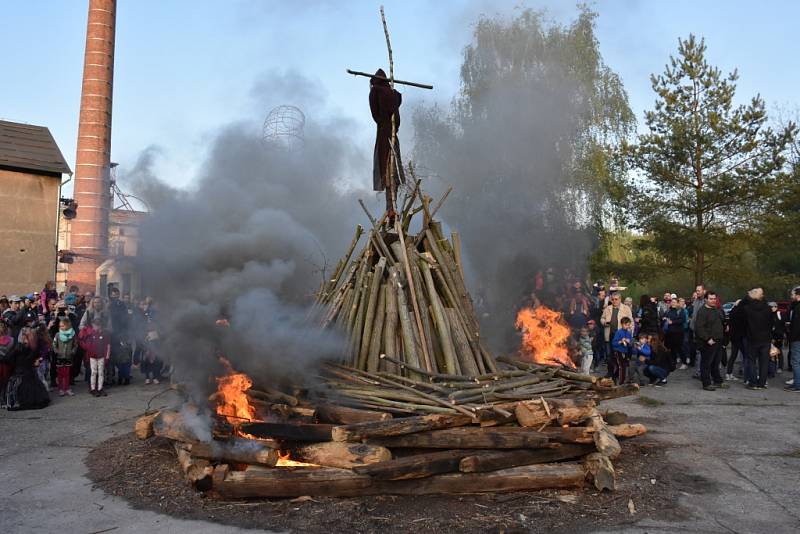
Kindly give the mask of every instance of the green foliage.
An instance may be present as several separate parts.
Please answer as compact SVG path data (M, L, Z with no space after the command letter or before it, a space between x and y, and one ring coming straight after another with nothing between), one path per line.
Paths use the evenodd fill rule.
M650 77L657 96L655 109L646 113L647 133L638 136L638 145L625 145L623 153L631 169L626 185L629 214L634 228L649 237L641 243L658 254L652 269L680 269L693 276L695 283L703 282L707 277L728 279L735 274L750 230L760 223L783 182L781 175L785 150L796 132L793 123L775 132L768 124L764 101L758 95L745 105L734 105L737 75L736 71L726 76L706 61L706 44L692 35L686 40L679 40L678 57L672 57L663 74Z

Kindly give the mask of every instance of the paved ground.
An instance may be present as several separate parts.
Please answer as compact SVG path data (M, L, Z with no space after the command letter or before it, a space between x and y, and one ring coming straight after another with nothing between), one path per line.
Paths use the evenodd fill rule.
M774 379L772 388L764 392L747 391L738 383L728 391L704 392L685 370L672 375L666 388L645 388L642 395L655 401L649 404L627 398L610 403L648 424L652 437L665 445L668 457L685 481L685 493L680 500L678 513L686 519L667 522L641 518L636 527L624 532L793 533L800 531L800 395L783 392ZM202 522L178 520L159 514L130 509L123 500L93 490L85 475L84 459L91 446L109 437L130 431L135 418L144 411L150 398L165 387L136 385L111 389L108 398L94 399L80 385L74 398L57 398L46 410L21 412L0 411L0 533L114 533L153 532L188 533L237 532L230 528ZM172 391L151 401L156 408L175 400Z

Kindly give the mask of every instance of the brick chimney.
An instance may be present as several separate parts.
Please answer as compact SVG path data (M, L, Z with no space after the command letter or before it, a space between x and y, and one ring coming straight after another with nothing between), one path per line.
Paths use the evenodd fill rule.
M80 110L74 189L74 198L78 204L77 217L71 221L70 236L70 250L79 257L69 267L68 282L79 285L82 291L96 289L96 269L108 256L108 230L111 205L110 176L110 158L116 6L116 0L89 0L88 18Z

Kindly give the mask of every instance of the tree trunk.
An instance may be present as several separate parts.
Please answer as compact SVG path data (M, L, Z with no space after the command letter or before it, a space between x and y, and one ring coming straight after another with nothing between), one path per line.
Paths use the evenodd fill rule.
M385 421L369 422L336 427L332 430L332 437L334 441L343 441L356 442L367 438L391 436L396 436L418 432L466 425L471 423L472 419L464 415L435 415L429 415L394 419Z
M548 441L547 436L533 429L517 427L471 427L466 427L420 432L399 436L369 439L368 443L386 446L392 448L396 447L405 448L467 449L497 449L538 448L546 445Z

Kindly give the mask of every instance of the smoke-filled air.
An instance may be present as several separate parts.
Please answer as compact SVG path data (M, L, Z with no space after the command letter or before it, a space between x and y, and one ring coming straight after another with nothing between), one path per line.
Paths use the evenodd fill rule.
M356 198L375 199L367 192L353 187L353 176L366 169L364 153L347 140L351 125L344 119L330 116L322 121L318 116L307 116L303 130L304 142L288 149L278 140L264 140L261 121L243 122L228 125L215 134L208 156L191 190L176 190L150 172L152 160L160 155L157 147L143 151L137 164L121 178L154 210L141 229L141 260L147 292L158 296L160 318L169 334L162 341L179 373L199 385L221 370L217 355L224 354L237 368L263 380L298 379L311 362L341 355L344 345L336 331L309 328L307 321L313 294L349 242L356 224L365 222ZM295 94L295 102L302 108L307 97L319 102L315 84L298 75L271 74L256 84L253 97L268 104L275 95ZM229 320L229 326L215 325L218 319Z
M414 116L416 160L421 174L431 175L430 187L440 190L454 186L441 212L446 225L460 232L465 249L467 277L482 317L483 332L496 350L511 350L520 342L514 335L514 316L522 300L533 292L537 271L543 278L586 277L589 256L596 244L606 202L599 184L613 177L612 165L603 157L603 145L614 142L631 127L633 120L620 79L603 63L594 34L594 14L584 10L570 26L550 24L542 13L526 10L513 20L483 18L476 24L472 42L463 51L461 91L449 107L438 104L418 107Z

